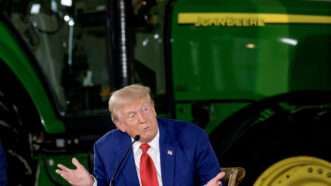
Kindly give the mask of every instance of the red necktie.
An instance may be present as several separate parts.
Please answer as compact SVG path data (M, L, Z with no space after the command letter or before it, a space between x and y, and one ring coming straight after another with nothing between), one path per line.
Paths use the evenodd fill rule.
M140 160L140 172L141 182L142 186L158 186L157 172L155 167L151 158L147 153L147 150L151 147L147 144L141 144L140 149L141 147L142 153Z

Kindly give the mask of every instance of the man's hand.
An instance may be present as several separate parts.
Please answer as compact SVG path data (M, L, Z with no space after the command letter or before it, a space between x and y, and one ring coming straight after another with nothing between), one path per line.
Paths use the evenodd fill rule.
M56 169L56 173L57 173L73 186L92 186L94 182L93 176L87 171L79 161L75 158L73 158L72 161L76 168L74 169L67 168L67 167L61 164L58 164L58 169Z
M225 176L225 172L222 172L218 173L215 177L210 180L209 181L206 185L207 186L220 186L221 184L221 179Z

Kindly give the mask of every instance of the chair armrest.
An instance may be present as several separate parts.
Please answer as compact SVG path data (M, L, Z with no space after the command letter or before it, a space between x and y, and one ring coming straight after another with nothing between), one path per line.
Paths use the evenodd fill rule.
M224 179L228 184L228 186L238 186L239 184L245 176L246 172L244 168L242 167L227 167L220 169L225 172L225 176Z

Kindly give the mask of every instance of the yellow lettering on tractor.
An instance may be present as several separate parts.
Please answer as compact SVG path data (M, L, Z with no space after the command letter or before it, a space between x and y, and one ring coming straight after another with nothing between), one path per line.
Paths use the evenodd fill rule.
M239 17L241 18L235 17L214 18L198 17L197 17L197 21L193 24L196 26L237 26L241 27L252 26L264 26L264 20L260 19L256 17Z
M255 27L264 26L268 24L283 24L287 23L314 24L331 24L331 16L310 15L278 14L270 14L248 13L178 13L178 24L192 24L196 26L216 26L239 27Z

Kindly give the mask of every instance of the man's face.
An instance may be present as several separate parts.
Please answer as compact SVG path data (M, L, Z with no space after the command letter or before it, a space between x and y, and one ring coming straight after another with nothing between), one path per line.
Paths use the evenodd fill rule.
M158 130L158 126L157 122L156 113L154 106L152 102L149 98L144 98L146 99L137 100L129 103L118 109L116 113L118 117L115 123L118 129L129 134L132 138L136 135L140 135L140 141L143 143L147 143L153 139L156 135Z

